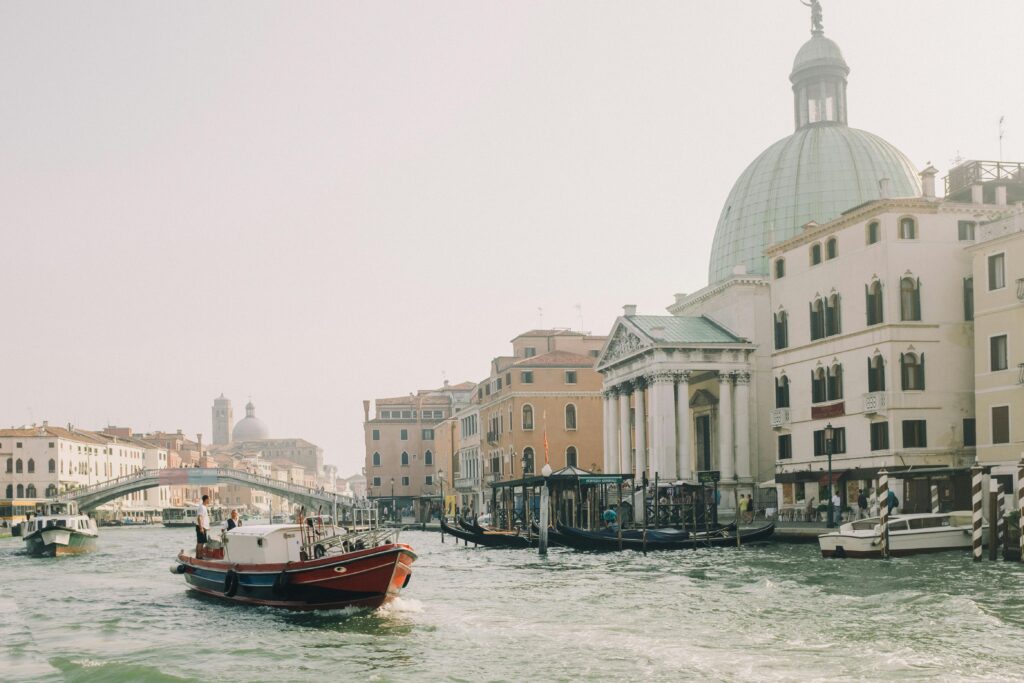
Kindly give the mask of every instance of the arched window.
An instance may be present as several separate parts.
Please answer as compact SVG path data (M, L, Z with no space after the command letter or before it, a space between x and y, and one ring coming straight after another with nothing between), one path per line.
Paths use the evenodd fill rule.
M866 303L866 321L868 326L882 323L884 321L883 308L882 287L880 281L875 280L869 285L865 285Z
M923 390L925 387L925 381L924 354L905 353L901 355L901 388L904 390Z
M825 299L817 299L810 303L810 335L811 341L817 340L826 336L825 311Z
M840 295L834 292L826 301L825 308L825 336L831 336L841 333L841 324Z
M568 446L566 450L566 466L576 467L578 459L576 447L572 446Z
M826 259L830 260L836 258L838 255L838 246L837 239L833 237L829 239L826 243Z
M778 350L788 348L788 314L783 309L774 315L775 348Z
M900 219L899 226L899 238L910 240L917 238L916 222L912 217L905 217Z
M524 464L524 474L534 472L535 459L534 455L534 451L532 447L526 447L523 452Z
M433 464L433 458L431 450L427 450L424 455L424 464L429 466Z
M775 274L775 278L778 279L785 277L785 258L779 258L774 262Z
M827 401L827 383L825 370L822 368L818 368L812 371L812 403L821 403Z
M56 496L58 491L56 485L51 483L46 490L46 496L51 498Z
M880 227L878 221L873 221L868 224L866 228L866 241L868 245L880 242Z
M29 484L26 489L25 494L26 498L37 498L37 493L36 488L34 484Z
M868 358L868 392L885 391L885 364L884 359L879 353L872 358Z
M35 467L34 460L35 459L31 458L27 460L27 473L31 473L30 474L35 472Z
M379 452L374 452L372 456L372 467L381 467L381 457Z
M23 498L24 496L24 487L22 484L18 484L17 487L17 497L19 498Z
M534 430L534 414L532 405L527 404L522 407L522 430Z
M19 458L16 462L16 467L15 469L16 473L22 473L23 471L23 461Z
M842 367L839 363L830 368L827 379L827 400L839 400L843 398L843 376Z
M901 313L901 321L921 321L920 291L920 280L909 276L901 279L900 293Z
M401 465L404 466L408 466L409 464L409 457L408 453L403 451L401 455Z
M7 499L10 499L14 497L14 488L13 484L8 484L6 488L6 492L5 495Z
M811 265L816 265L822 263L822 251L820 243L816 243L810 247L810 261Z
M787 375L783 375L775 379L776 403L776 408L785 408L790 407L789 388L789 381Z
M7 459L6 460L6 473L12 473L13 471L13 459L9 458Z
M573 430L577 429L577 417L576 406L570 403L565 406L565 428L568 430Z
M54 459L50 459L48 463L48 472L51 473L55 473L56 471L56 462Z

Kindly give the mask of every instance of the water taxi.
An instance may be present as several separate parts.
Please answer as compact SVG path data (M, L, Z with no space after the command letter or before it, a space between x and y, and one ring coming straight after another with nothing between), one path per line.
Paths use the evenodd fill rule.
M86 515L80 514L76 502L47 502L37 504L36 515L21 524L21 533L29 555L40 557L52 557L89 552L96 549L98 536L96 522Z
M927 513L895 514L888 517L889 555L898 556L972 548L972 511L955 511L944 513ZM881 557L881 518L875 517L844 523L835 531L818 536L822 557Z
M161 512L161 522L166 527L171 527L194 526L196 522L197 510L197 506L186 506L184 507L173 507L163 508Z

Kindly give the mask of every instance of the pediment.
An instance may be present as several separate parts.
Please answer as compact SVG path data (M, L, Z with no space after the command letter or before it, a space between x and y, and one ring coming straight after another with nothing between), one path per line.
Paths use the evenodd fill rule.
M650 343L644 339L620 320L617 324L598 361L598 367L602 367L617 361L637 354L651 347Z
M719 401L715 395L704 389L699 389L694 394L689 403L691 408L710 406L717 405Z

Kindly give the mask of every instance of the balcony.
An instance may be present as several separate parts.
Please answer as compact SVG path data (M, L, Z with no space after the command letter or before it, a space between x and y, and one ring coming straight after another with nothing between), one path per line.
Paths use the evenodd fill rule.
M770 419L772 429L777 429L785 427L789 425L791 421L791 417L790 408L787 407L783 408L777 408L770 411Z
M454 486L457 491L464 492L471 492L481 488L481 483L479 477L460 477L462 476L454 478Z
M863 394L863 412L867 415L872 415L887 410L888 406L888 396L887 392L878 391L880 392L872 392Z

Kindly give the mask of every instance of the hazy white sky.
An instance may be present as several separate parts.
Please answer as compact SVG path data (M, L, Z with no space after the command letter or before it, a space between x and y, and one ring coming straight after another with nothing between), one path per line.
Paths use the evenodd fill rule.
M221 391L234 400L237 419L249 395L275 437L303 437L319 444L345 474L359 471L363 457L361 400L486 376L490 358L506 352L515 333L539 325L575 327L604 334L625 302L661 314L675 292L692 292L706 284L707 257L720 209L737 175L766 146L792 132L791 63L809 33L809 11L796 0L744 2L373 2L89 2L0 4L0 289L5 311L0 332L0 425L46 420L94 429L109 424L210 434L210 405ZM922 167L930 160L945 174L953 157L998 158L997 120L1007 116L1003 158L1024 159L1024 91L1022 77L1024 2L825 0L824 26L849 61L849 124L882 135Z

